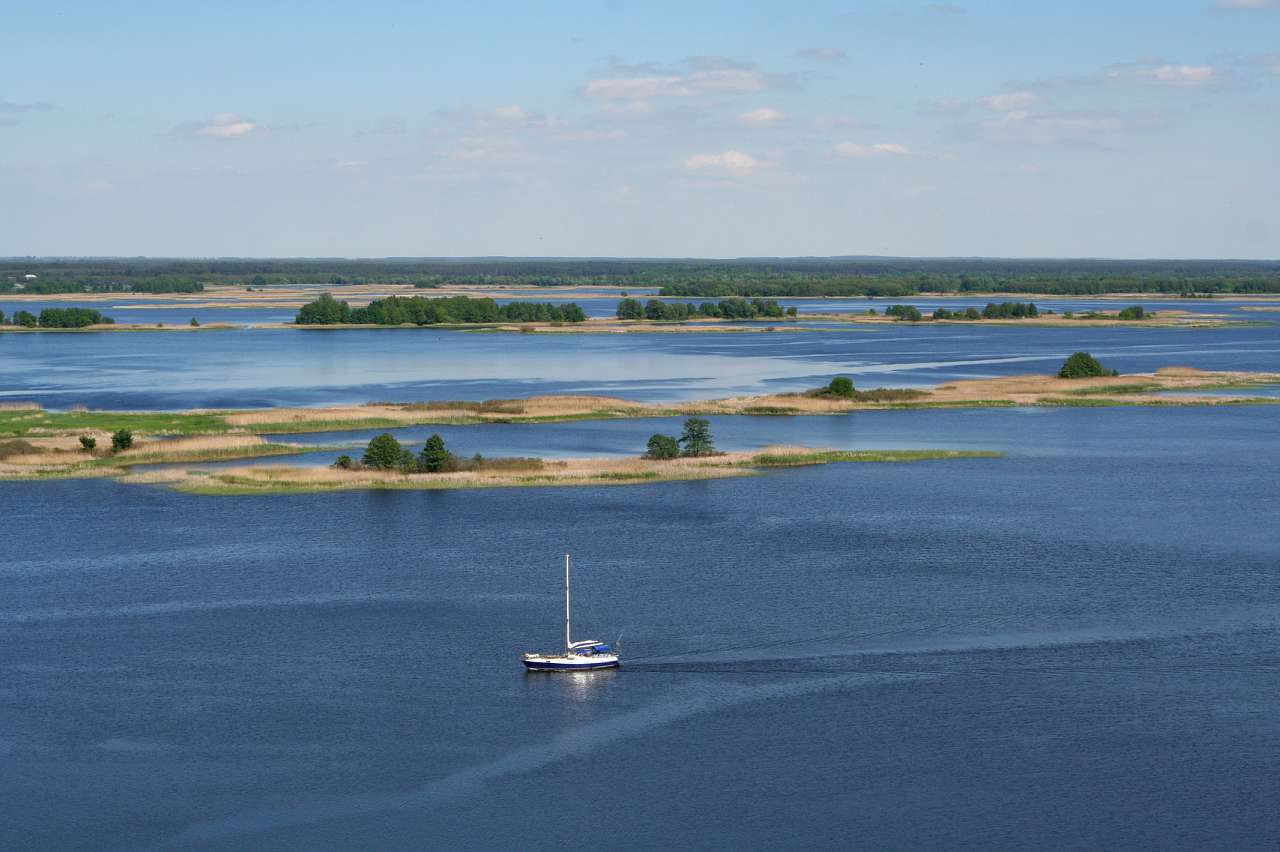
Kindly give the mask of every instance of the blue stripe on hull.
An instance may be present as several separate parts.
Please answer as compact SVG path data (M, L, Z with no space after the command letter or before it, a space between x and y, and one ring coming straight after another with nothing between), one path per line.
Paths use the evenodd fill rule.
M561 670L584 670L617 667L620 663L616 661L608 662L578 663L560 663L521 661L530 670L542 671Z

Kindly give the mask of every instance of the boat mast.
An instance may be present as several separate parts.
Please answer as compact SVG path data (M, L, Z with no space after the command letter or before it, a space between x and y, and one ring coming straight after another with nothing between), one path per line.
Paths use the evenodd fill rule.
M566 641L566 653L568 653L572 645L571 636L570 609L570 555L566 552L565 559L565 619Z

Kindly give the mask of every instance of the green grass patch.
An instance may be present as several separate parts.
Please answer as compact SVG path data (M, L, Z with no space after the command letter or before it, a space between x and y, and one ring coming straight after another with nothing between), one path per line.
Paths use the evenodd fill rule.
M1133 384L1125 384L1082 388L1067 392L1072 396L1105 395L1118 395L1143 393L1162 390L1163 386L1157 383L1135 383Z
M793 416L803 413L801 409L792 407L778 406L752 406L741 409L741 413L745 415L754 416Z
M231 428L220 413L107 412L85 411L50 412L42 410L0 410L0 436L20 436L65 433L81 431L102 431L113 432L123 428L138 433L180 435L227 433Z
M927 450L855 450L776 454L760 454L740 464L763 467L784 467L853 462L906 462L945 459L972 458L1003 458L1003 453L992 451Z

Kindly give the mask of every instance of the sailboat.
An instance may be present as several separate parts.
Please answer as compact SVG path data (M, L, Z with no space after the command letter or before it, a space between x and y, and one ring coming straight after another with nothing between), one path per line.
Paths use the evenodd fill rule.
M610 645L594 640L573 641L571 633L570 568L570 555L565 554L565 648L563 653L550 653L530 652L522 655L522 662L527 669L533 671L576 671L619 667L620 658Z

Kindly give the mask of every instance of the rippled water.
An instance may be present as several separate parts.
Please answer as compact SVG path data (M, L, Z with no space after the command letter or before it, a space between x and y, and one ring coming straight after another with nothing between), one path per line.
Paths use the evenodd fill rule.
M1280 408L1264 407L886 411L816 418L713 418L713 433L726 450L783 442L842 447L1001 449L1004 459L819 466L742 479L615 487L209 498L105 481L1 482L0 634L0 848L420 849L425 848L1092 848L1273 849L1280 845L1280 500ZM135 334L0 337L0 387L9 397L106 406L252 405L375 399L506 397L553 389L597 389L645 399L809 385L840 371L867 383L926 384L950 378L1048 369L1063 353L1084 347L1123 371L1180 365L1280 370L1280 342L1273 327L1205 331L895 328L857 333L542 338L426 332ZM566 455L637 453L651 431L676 431L678 419L399 429L408 442L438 430L460 453ZM560 642L560 554L574 552L576 636L623 637L624 668L583 677L524 674L518 653ZM369 431L297 439L360 446ZM605 810L607 817L565 819L573 807Z
M244 407L364 402L378 400L480 399L562 392L615 394L637 399L677 399L809 388L845 372L861 386L926 386L958 379L1051 371L1072 351L1084 348L1123 372L1145 371L1173 364L1215 369L1280 370L1280 325L1215 329L1031 328L892 325L887 327L845 327L808 332L548 335L497 334L426 329L325 330L265 329L195 333L114 333L59 335L0 335L0 399L31 399L55 408L78 404L101 408Z

